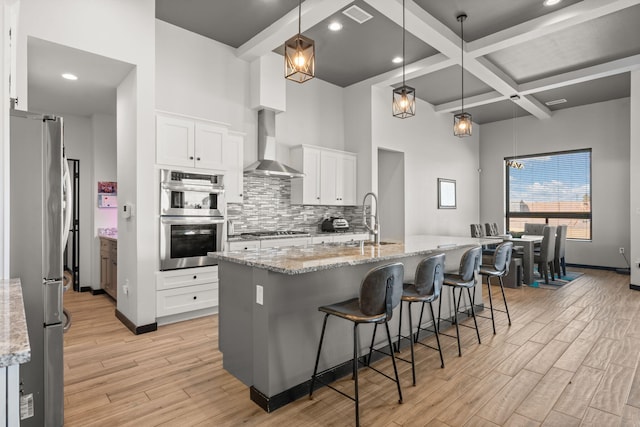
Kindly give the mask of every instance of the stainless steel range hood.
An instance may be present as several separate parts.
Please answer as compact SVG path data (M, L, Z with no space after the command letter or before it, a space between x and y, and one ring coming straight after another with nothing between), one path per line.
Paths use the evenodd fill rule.
M275 112L270 110L258 110L258 160L244 169L244 174L248 175L259 176L291 177L292 178L304 177L304 174L294 169L275 160Z

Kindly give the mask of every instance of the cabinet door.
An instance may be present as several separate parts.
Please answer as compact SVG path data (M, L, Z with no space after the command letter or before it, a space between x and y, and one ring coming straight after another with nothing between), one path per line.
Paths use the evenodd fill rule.
M260 247L261 249L277 247L292 246L301 246L309 244L311 239L307 237L299 237L295 238L270 239L260 240Z
M303 178L293 178L291 181L291 204L317 205L321 204L320 193L320 178L321 150L312 147L304 146L300 146L291 150L291 156L292 166L305 174Z
M100 259L100 287L105 290L108 286L109 272L110 263L109 261L109 257L101 254Z
M243 135L233 133L229 133L226 143L227 147L224 151L225 157L225 166L227 171L224 178L225 194L227 203L243 203L243 157L244 139Z
M224 153L227 136L227 130L221 127L200 123L196 123L195 128L195 167L200 168L222 170L226 170L224 161L225 157Z
M343 154L340 159L338 171L337 196L339 204L346 205L354 205L358 202L356 200L357 160L356 156L349 154Z
M192 167L194 164L194 123L189 120L171 117L156 116L156 159L157 163L161 164Z
M337 190L338 182L338 176L340 159L340 155L341 154L329 151L322 151L321 156L320 191L320 199L322 205L334 205L341 204Z
M110 281L109 292L112 297L117 300L117 286L118 282L117 277L117 247L115 247L115 242L113 242L114 247L112 249L110 259Z

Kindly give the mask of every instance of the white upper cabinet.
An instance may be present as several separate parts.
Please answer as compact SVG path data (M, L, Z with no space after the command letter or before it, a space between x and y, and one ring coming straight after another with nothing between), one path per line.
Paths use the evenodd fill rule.
M225 153L233 144L228 143L228 128L222 124L166 114L158 114L156 118L156 163L164 165L189 167L219 171L226 171L229 167L236 168L236 164L230 165L226 162L232 156Z
M194 161L195 122L188 120L157 115L156 120L156 137L157 163L171 165L193 167L195 162Z
M227 203L243 203L243 160L244 134L230 131L227 137L227 147L224 151L224 162L227 167L227 172L224 179L225 193Z
M195 140L194 148L195 160L194 167L219 170L225 170L225 151L227 147L227 129L219 126L212 125L201 123L195 123Z
M293 167L305 173L305 177L292 179L292 204L323 205L356 205L356 197L357 158L355 154L318 147L304 146L298 146L291 149L291 159Z

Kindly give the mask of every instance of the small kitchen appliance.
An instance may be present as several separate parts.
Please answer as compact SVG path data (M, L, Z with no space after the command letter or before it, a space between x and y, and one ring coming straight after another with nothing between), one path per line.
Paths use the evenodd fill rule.
M330 217L323 220L321 224L321 231L328 232L336 232L345 231L349 229L349 224L347 220L343 218L339 217Z

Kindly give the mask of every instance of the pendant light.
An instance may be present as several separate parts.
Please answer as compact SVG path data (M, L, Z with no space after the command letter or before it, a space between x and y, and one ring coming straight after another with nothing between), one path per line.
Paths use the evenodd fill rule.
M401 86L393 90L392 99L392 110L393 116L404 119L415 115L415 89L406 85L405 82L405 31L405 1L403 0L403 21L402 54L402 72L403 80Z
M299 0L299 20L298 18L299 29L298 34L286 41L285 46L285 78L300 83L304 82L311 79L315 76L315 45L313 40L301 34L301 0Z
M517 160L517 130L516 132L517 106L516 101L520 100L520 95L513 95L509 98L513 101L513 112L514 110L513 119L513 145L514 155L512 159L510 159L506 162L507 166L516 169L523 169L525 165Z
M454 115L454 135L460 137L471 136L472 132L472 119L471 114L465 112L464 109L464 42L463 23L467 18L467 14L462 14L457 17L457 21L460 22L461 30L461 65L462 69L461 74L461 113Z

